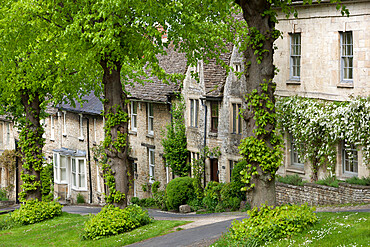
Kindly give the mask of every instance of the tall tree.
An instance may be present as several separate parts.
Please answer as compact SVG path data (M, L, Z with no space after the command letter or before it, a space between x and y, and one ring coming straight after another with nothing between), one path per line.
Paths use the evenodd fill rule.
M3 0L0 4L0 96L1 114L9 114L18 125L17 127L21 130L19 144L22 157L22 170L21 177L23 181L21 196L22 200L35 199L42 200L40 173L43 168L44 159L42 153L44 142L42 136L44 132L43 128L40 124L40 120L45 117L46 104L76 97L84 81L77 77L81 74L74 70L73 63L70 70L63 61L74 61L74 57L58 50L66 48L66 44L60 39L62 33L54 27L45 19L39 18L44 11L30 1Z
M139 1L127 0L86 0L64 1L59 4L55 4L50 0L50 4L46 5L47 10L44 16L48 16L55 25L63 27L66 36L70 37L70 41L75 45L74 49L83 50L85 54L80 60L89 61L93 66L100 65L94 77L102 77L102 83L104 87L104 115L106 119L104 146L107 162L104 166L105 180L109 188L109 194L106 201L120 207L126 207L126 195L128 191L127 159L128 145L128 130L127 93L125 89L125 85L134 81L142 83L148 81L150 76L155 76L162 80L175 82L183 77L179 75L167 75L158 63L157 54L166 54L166 48L172 44L178 51L187 53L188 63L195 64L198 59L216 57L225 50L225 43L232 40L233 36L228 30L233 19L230 17L232 2L204 0L183 0L179 1L167 0L160 1L156 0ZM167 35L167 42L161 42L165 31ZM69 52L73 52L73 48Z
M244 52L245 64L246 90L246 98L245 102L247 106L246 110L242 114L247 127L245 135L247 136L241 143L240 148L242 156L247 162L247 166L242 173L244 181L247 185L247 193L252 206L258 206L266 202L270 205L276 205L275 186L275 175L277 170L281 163L282 154L281 147L282 142L275 131L276 120L275 111L275 99L274 94L276 85L273 81L275 71L275 67L273 63L274 45L274 41L282 34L274 27L278 21L277 16L278 11L283 14L289 16L290 14L297 15L297 11L292 4L293 0L234 0L241 7L244 18L247 24L247 34L241 41ZM340 6L340 0L331 0L332 3L338 3L338 9L341 8L342 14L349 12L344 6ZM307 0L303 0L303 4L309 4L313 1Z

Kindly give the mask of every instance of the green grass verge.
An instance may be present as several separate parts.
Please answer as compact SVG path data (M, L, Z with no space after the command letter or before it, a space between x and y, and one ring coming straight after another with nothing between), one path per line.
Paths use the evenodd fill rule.
M323 247L331 247L358 246L356 247L364 246L362 247L369 246L370 240L370 213L362 213L345 212L341 213L317 213L319 221L313 227L302 232L288 239L282 239L267 243L263 246L280 247L292 246L296 247L300 246ZM248 246L248 243L234 243L229 239L227 234L225 234L211 246L229 246L227 247L236 246Z
M88 219L88 216L83 216L75 214L69 214L64 212L61 216L55 218L31 225L16 227L9 230L0 231L0 246L6 246L8 247L15 246L81 246L92 247L97 246L101 247L112 246L121 246L126 245L165 234L177 230L173 228L189 223L186 221L155 221L154 223L141 227L129 232L97 240L82 240L81 236L84 222ZM7 216L1 215L0 217L0 221Z

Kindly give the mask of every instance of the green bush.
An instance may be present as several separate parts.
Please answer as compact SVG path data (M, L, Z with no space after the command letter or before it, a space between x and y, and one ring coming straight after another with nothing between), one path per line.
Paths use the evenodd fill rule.
M139 205L140 201L141 200L137 197L132 197L130 202L132 203L130 204L134 204Z
M303 186L304 184L304 182L301 177L297 174L293 175L287 175L283 177L279 176L277 177L277 181L283 183L298 186Z
M0 201L8 201L7 195L7 191L4 187L4 189L0 189Z
M230 229L230 238L237 242L244 242L243 246L259 246L265 242L290 236L303 231L317 222L317 218L314 212L314 208L310 208L306 205L299 206L297 205L285 205L271 209L273 208L262 204L259 210L257 207L247 213L250 217L241 221L234 221Z
M203 209L203 204L202 199L200 199L195 196L194 198L189 200L187 204L189 205L192 211L197 211L201 209Z
M85 222L82 237L85 239L99 239L104 236L115 235L125 232L130 231L141 226L151 223L153 220L149 216L148 212L143 210L139 206L134 204L129 206L124 209L121 209L112 205L108 205L103 208L96 216L92 216L89 220Z
M325 178L317 181L314 183L327 186L334 187L338 188L339 186L339 180L335 177L331 177L329 176Z
M194 197L194 194L193 179L189 177L178 177L169 182L166 188L166 196L167 194L166 204L169 209L173 209L178 210L180 205L186 204L188 201Z
M242 175L239 173L247 166L247 162L245 160L241 160L235 165L232 171L231 178L231 184L230 182L232 189L233 197L237 197L244 201L246 200L246 192L240 190L247 185L241 181Z
M77 203L85 203L85 199L82 194L78 193L77 196Z
M158 207L162 210L167 210L166 201L166 194L165 190L159 190L155 193L154 193L153 197L156 205Z
M154 181L156 182L153 182L151 189L153 194L157 193L159 189L160 185L160 182L158 181Z
M345 181L346 183L360 185L366 186L370 186L370 175L369 177L365 177L361 178L361 179L357 177L353 177L346 180Z
M221 190L224 184L213 181L210 181L207 185L204 191L204 194L203 203L207 210L208 211L212 212L216 211L216 207L218 206L218 211L222 211L221 208L221 204L219 207L218 205L221 200Z
M44 220L53 218L62 214L62 205L55 201L47 202L40 202L37 200L29 200L18 209L11 213L11 219L15 222L19 223L23 225L33 224Z

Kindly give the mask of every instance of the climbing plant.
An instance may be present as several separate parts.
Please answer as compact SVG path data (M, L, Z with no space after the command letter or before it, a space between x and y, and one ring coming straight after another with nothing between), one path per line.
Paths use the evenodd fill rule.
M351 151L351 144L355 146L358 150L362 150L363 163L370 166L370 98L353 98L352 100L343 102L336 102L305 98L296 96L293 97L281 97L277 102L278 120L279 128L284 132L291 134L294 140L298 145L295 146L301 160L310 162L314 174L312 179L317 181L317 172L319 167L324 166L335 175L335 166L337 159L337 152L336 145L343 140L349 155L353 155Z
M192 162L192 175L194 179L193 182L195 192L197 199L202 199L204 196L204 191L203 184L202 182L204 178L204 174L205 170L204 171L206 158L213 157L217 159L220 157L221 153L218 146L212 149L211 149L207 146L205 146L201 151L198 159L194 159Z
M190 165L187 161L188 156L187 143L186 130L184 117L185 107L185 103L183 98L181 94L176 95L176 101L173 102L171 111L172 117L171 123L166 125L166 132L164 133L164 137L161 142L164 149L164 153L163 157L165 158L167 164L171 169L174 174L180 176L188 176L190 169Z
M254 181L258 179L264 179L270 181L275 177L276 172L281 164L282 160L282 140L280 135L276 132L274 128L266 128L267 125L276 126L276 114L274 110L274 104L267 94L268 90L268 87L275 87L275 84L271 83L260 84L263 92L259 93L256 89L246 96L247 108L247 112L253 112L256 127L253 131L254 136L249 136L241 140L239 147L240 153L246 162L246 167L241 171L242 181L247 185L242 190L248 190L253 189L256 185ZM264 137L268 138L269 143L267 143ZM257 162L258 166L255 165Z

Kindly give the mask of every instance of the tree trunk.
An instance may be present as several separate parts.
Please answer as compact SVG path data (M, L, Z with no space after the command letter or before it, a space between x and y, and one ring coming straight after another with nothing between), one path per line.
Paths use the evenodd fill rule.
M111 138L105 146L105 150L108 160L108 164L112 171L115 181L115 190L120 192L125 195L124 199L111 202L116 206L122 208L127 207L127 197L129 185L128 172L128 165L129 167L127 148L128 124L127 119L128 119L127 95L124 93L120 79L120 71L121 67L119 63L115 63L112 67L108 61L101 61L100 63L104 71L103 79L104 91L104 113L106 120L106 128L105 130L106 138ZM124 121L114 121L111 125L109 119L113 116L115 118L119 115L127 120ZM117 146L117 142L123 142L119 137L122 133L126 138L125 143L121 143ZM114 193L114 190L109 189L109 194Z
M41 102L38 93L32 93L26 90L21 92L21 100L25 110L26 123L25 124L20 135L20 149L22 157L22 165L23 169L21 175L23 182L22 188L25 193L25 200L35 199L42 200L41 185L40 173L43 166L43 155L42 150L44 145L44 141L42 136L44 131L40 124L40 116L41 108L40 106ZM27 186L31 184L34 186Z
M275 85L272 81L274 76L273 53L273 44L276 38L273 35L275 24L269 15L262 15L265 11L270 9L271 5L267 0L241 0L236 2L241 6L243 12L243 16L247 23L249 31L249 37L253 42L249 44L244 54L245 60L246 94L251 94L253 90L257 90L259 96L263 93L267 94L270 101L275 104L274 92L275 90ZM253 162L248 162L256 168L258 172L257 176L252 177L251 183L255 183L255 187L248 191L247 195L252 207L259 206L265 202L269 205L276 205L275 184L274 174L263 172L259 163ZM260 140L264 140L268 147L273 148L276 144L271 143L273 132L275 128L275 121L269 122L263 127L268 133L256 135L254 131L258 128L254 119L255 113L254 109L250 108L245 111L243 115L246 126L245 132L245 136L253 136ZM269 110L264 103L261 107L271 114L275 114L275 108ZM262 90L261 83L268 83L267 92ZM260 33L264 36L264 40L258 39ZM257 49L264 52L255 54ZM257 43L262 47L256 46L252 47Z

